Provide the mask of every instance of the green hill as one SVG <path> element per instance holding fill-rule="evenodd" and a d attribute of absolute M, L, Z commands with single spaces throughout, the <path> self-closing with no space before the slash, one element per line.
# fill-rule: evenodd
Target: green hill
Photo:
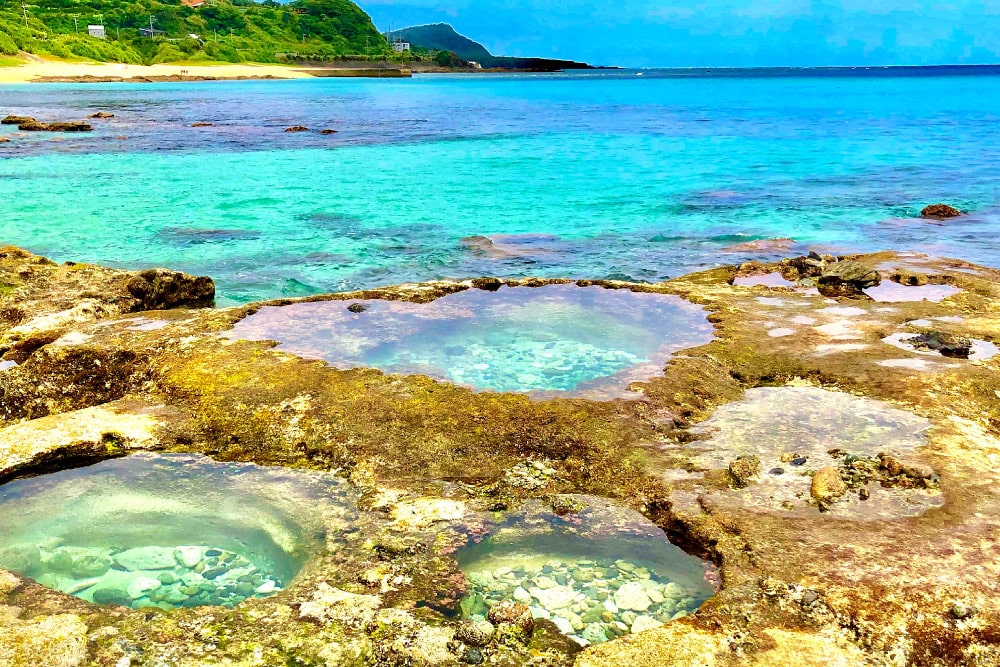
<path fill-rule="evenodd" d="M 20 0 L 0 0 L 0 54 L 15 55 L 19 50 L 41 55 L 131 63 L 194 61 L 257 62 L 270 63 L 295 60 L 328 61 L 342 59 L 381 59 L 391 56 L 391 48 L 362 9 L 348 0 L 299 0 L 283 5 L 270 0 L 259 4 L 250 0 L 213 0 L 194 8 L 178 0 L 27 0 L 23 10 Z M 104 24 L 106 39 L 87 35 L 87 24 Z M 149 29 L 152 18 L 153 36 L 141 32 Z"/>
<path fill-rule="evenodd" d="M 412 48 L 418 51 L 452 52 L 465 61 L 475 61 L 488 68 L 521 69 L 550 71 L 564 69 L 591 69 L 588 64 L 571 61 L 539 58 L 523 58 L 500 56 L 494 56 L 481 44 L 460 34 L 449 24 L 440 23 L 405 28 L 386 34 L 390 41 L 401 40 L 410 43 Z"/>

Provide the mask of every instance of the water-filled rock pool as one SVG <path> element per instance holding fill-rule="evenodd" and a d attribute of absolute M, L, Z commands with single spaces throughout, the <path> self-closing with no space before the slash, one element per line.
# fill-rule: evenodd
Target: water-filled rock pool
<path fill-rule="evenodd" d="M 305 357 L 322 359 L 339 368 L 370 367 L 393 373 L 426 375 L 483 390 L 527 392 L 537 396 L 582 396 L 601 399 L 629 396 L 628 383 L 657 376 L 673 352 L 710 342 L 713 330 L 702 308 L 672 295 L 569 285 L 551 285 L 543 287 L 503 287 L 496 291 L 472 289 L 441 297 L 427 304 L 378 300 L 312 302 L 265 308 L 236 324 L 233 338 L 279 341 L 279 349 Z"/>
<path fill-rule="evenodd" d="M 45 585 L 95 603 L 139 608 L 156 606 L 165 609 L 206 605 L 233 606 L 249 598 L 272 595 L 288 585 L 308 558 L 324 549 L 325 520 L 331 513 L 352 514 L 354 501 L 346 484 L 330 476 L 247 464 L 220 463 L 202 456 L 138 454 L 89 466 L 11 482 L 0 487 L 0 523 L 4 528 L 0 551 L 0 565 Z"/>
<path fill-rule="evenodd" d="M 482 540 L 457 553 L 459 562 L 471 587 L 461 606 L 464 617 L 475 620 L 485 617 L 490 606 L 510 598 L 528 607 L 534 618 L 550 619 L 564 634 L 583 645 L 605 642 L 616 637 L 653 628 L 693 612 L 714 593 L 718 575 L 712 565 L 690 555 L 668 541 L 664 532 L 638 513 L 603 499 L 586 496 L 571 496 L 575 510 L 563 516 L 537 502 L 530 502 Z"/>

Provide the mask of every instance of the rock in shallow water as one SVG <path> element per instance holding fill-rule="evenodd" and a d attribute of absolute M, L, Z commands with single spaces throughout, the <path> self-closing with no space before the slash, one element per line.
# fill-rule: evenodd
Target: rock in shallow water
<path fill-rule="evenodd" d="M 114 555 L 114 562 L 126 571 L 172 569 L 176 563 L 173 549 L 157 546 L 145 546 L 126 550 Z"/>

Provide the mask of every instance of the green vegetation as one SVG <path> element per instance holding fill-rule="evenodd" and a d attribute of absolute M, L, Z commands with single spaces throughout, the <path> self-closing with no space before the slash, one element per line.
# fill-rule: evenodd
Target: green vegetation
<path fill-rule="evenodd" d="M 525 58 L 494 56 L 482 45 L 460 34 L 450 24 L 441 23 L 405 28 L 388 34 L 389 40 L 402 40 L 410 43 L 415 59 L 432 60 L 443 66 L 452 67 L 462 67 L 470 61 L 476 62 L 485 68 L 516 69 L 548 71 L 571 69 L 590 69 L 589 65 L 572 61 L 537 58 Z"/>
<path fill-rule="evenodd" d="M 391 57 L 391 48 L 363 10 L 348 0 L 297 0 L 285 5 L 269 0 L 259 4 L 250 0 L 210 0 L 196 9 L 173 0 L 35 0 L 22 8 L 20 0 L 0 0 L 0 55 L 14 55 L 19 51 L 72 59 L 148 64 L 166 62 L 280 62 L 352 60 L 381 60 Z M 87 35 L 87 24 L 105 25 L 106 39 Z M 152 23 L 153 36 L 143 33 Z"/>

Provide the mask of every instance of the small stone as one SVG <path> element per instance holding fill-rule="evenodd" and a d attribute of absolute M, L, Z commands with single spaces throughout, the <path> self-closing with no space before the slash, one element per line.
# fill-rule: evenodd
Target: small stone
<path fill-rule="evenodd" d="M 777 476 L 783 475 L 785 472 L 784 468 L 776 467 L 769 470 L 769 474 Z"/>
<path fill-rule="evenodd" d="M 652 602 L 641 585 L 635 582 L 629 582 L 624 585 L 615 592 L 614 597 L 615 605 L 620 609 L 638 611 L 644 611 L 650 607 Z"/>
<path fill-rule="evenodd" d="M 820 469 L 814 474 L 810 489 L 811 496 L 817 501 L 821 503 L 829 503 L 834 501 L 842 496 L 847 492 L 848 488 L 845 482 L 843 481 L 837 468 L 828 466 Z"/>
<path fill-rule="evenodd" d="M 468 621 L 460 625 L 455 632 L 455 639 L 471 646 L 476 647 L 480 647 L 488 645 L 492 639 L 495 631 L 493 624 L 488 621 Z"/>
<path fill-rule="evenodd" d="M 954 618 L 958 620 L 963 620 L 974 616 L 977 612 L 976 608 L 960 603 L 955 603 L 951 609 L 951 613 Z"/>
<path fill-rule="evenodd" d="M 527 604 L 531 602 L 532 598 L 531 594 L 527 590 L 520 586 L 519 586 L 514 590 L 512 595 L 515 601 L 523 604 Z"/>
<path fill-rule="evenodd" d="M 802 466 L 806 464 L 809 458 L 802 456 L 804 457 L 798 457 L 791 460 L 790 463 L 792 465 L 798 467 Z"/>
<path fill-rule="evenodd" d="M 194 568 L 202 560 L 202 551 L 201 547 L 193 546 L 179 546 L 174 549 L 174 558 L 179 564 L 189 569 Z"/>
<path fill-rule="evenodd" d="M 223 556 L 223 552 L 218 549 L 209 549 L 205 551 L 205 556 L 211 558 L 217 558 Z"/>
<path fill-rule="evenodd" d="M 635 618 L 631 625 L 630 630 L 631 634 L 635 634 L 658 627 L 663 626 L 662 622 L 649 616 L 641 615 Z"/>
<path fill-rule="evenodd" d="M 803 606 L 809 606 L 816 602 L 820 598 L 819 594 L 815 591 L 811 590 L 806 590 L 801 597 L 801 602 Z"/>
<path fill-rule="evenodd" d="M 462 662 L 466 664 L 475 665 L 483 664 L 484 660 L 482 652 L 476 648 L 469 648 L 462 657 Z"/>
<path fill-rule="evenodd" d="M 353 303 L 347 307 L 348 311 L 355 313 L 360 313 L 364 312 L 368 309 L 364 304 L 358 303 Z"/>
<path fill-rule="evenodd" d="M 217 567 L 202 571 L 202 576 L 206 579 L 210 580 L 214 580 L 224 574 L 229 570 L 223 567 Z"/>
<path fill-rule="evenodd" d="M 165 572 L 158 575 L 157 578 L 162 584 L 169 585 L 176 583 L 177 579 L 176 575 L 170 572 Z"/>
<path fill-rule="evenodd" d="M 566 635 L 574 634 L 574 629 L 570 621 L 562 617 L 557 616 L 552 618 L 552 622 L 556 625 L 560 632 Z"/>
<path fill-rule="evenodd" d="M 140 576 L 132 580 L 127 587 L 127 592 L 130 599 L 134 600 L 148 595 L 162 586 L 161 582 L 154 578 Z"/>

